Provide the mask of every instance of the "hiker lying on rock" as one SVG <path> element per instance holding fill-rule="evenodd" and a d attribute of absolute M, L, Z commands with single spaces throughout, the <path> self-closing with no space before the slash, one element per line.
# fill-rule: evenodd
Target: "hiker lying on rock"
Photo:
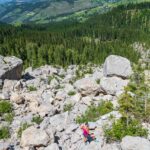
<path fill-rule="evenodd" d="M 95 137 L 93 133 L 91 134 L 90 135 L 88 123 L 84 124 L 82 124 L 80 128 L 81 128 L 83 132 L 84 140 L 85 143 L 89 142 L 89 143 L 93 141 L 94 139 L 95 141 Z"/>

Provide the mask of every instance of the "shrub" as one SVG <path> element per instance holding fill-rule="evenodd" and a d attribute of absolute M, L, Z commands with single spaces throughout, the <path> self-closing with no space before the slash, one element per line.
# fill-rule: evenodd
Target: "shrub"
<path fill-rule="evenodd" d="M 69 111 L 71 111 L 73 107 L 74 106 L 70 103 L 65 105 L 64 106 L 64 112 Z"/>
<path fill-rule="evenodd" d="M 58 85 L 54 88 L 57 89 L 63 89 L 64 87 L 65 86 Z"/>
<path fill-rule="evenodd" d="M 28 89 L 30 91 L 37 91 L 37 88 L 33 86 L 29 86 Z"/>
<path fill-rule="evenodd" d="M 100 84 L 100 79 L 97 79 L 96 82 L 98 84 Z"/>
<path fill-rule="evenodd" d="M 112 128 L 110 128 L 104 129 L 105 137 L 106 137 L 106 141 L 110 143 L 111 142 L 115 141 L 119 141 L 124 137 L 128 135 L 133 136 L 137 136 L 146 137 L 148 133 L 146 129 L 143 129 L 140 123 L 136 120 L 130 120 L 128 126 L 126 125 L 126 121 L 122 119 L 121 119 L 117 120 L 117 121 L 113 123 Z"/>
<path fill-rule="evenodd" d="M 32 122 L 37 123 L 35 124 L 39 124 L 44 120 L 39 116 L 35 116 L 32 118 Z"/>
<path fill-rule="evenodd" d="M 87 68 L 89 69 L 85 71 L 85 74 L 92 74 L 93 72 L 92 68 Z"/>
<path fill-rule="evenodd" d="M 6 139 L 10 137 L 10 135 L 9 128 L 7 127 L 1 127 L 0 130 L 0 139 Z"/>
<path fill-rule="evenodd" d="M 52 79 L 54 79 L 54 77 L 52 76 L 48 76 L 48 84 L 50 84 Z"/>
<path fill-rule="evenodd" d="M 95 105 L 90 106 L 83 115 L 77 117 L 76 120 L 77 123 L 83 123 L 93 121 L 91 122 L 98 120 L 100 116 L 104 115 L 112 111 L 113 111 L 113 104 L 110 102 L 102 102 L 97 106 L 93 106 Z"/>
<path fill-rule="evenodd" d="M 0 101 L 0 115 L 4 114 L 5 113 L 11 113 L 13 108 L 12 109 L 12 104 L 10 102 L 6 101 Z"/>
<path fill-rule="evenodd" d="M 59 76 L 60 78 L 64 79 L 65 77 L 65 75 L 63 74 Z"/>
<path fill-rule="evenodd" d="M 4 115 L 4 120 L 10 123 L 12 123 L 14 117 L 14 113 L 8 113 Z"/>
<path fill-rule="evenodd" d="M 20 128 L 19 127 L 18 134 L 17 132 L 19 139 L 21 136 L 23 131 L 27 129 L 27 128 L 31 126 L 31 125 L 27 123 L 23 123 Z"/>
<path fill-rule="evenodd" d="M 76 94 L 76 92 L 74 91 L 69 91 L 68 94 L 70 96 L 72 96 Z"/>

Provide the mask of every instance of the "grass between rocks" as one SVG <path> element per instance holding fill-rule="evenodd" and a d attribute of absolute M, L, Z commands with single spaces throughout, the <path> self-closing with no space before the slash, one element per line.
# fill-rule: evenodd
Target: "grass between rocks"
<path fill-rule="evenodd" d="M 19 129 L 17 133 L 18 138 L 20 138 L 22 135 L 23 131 L 27 129 L 27 128 L 31 126 L 31 125 L 27 123 L 23 123 Z"/>
<path fill-rule="evenodd" d="M 0 100 L 0 117 L 2 117 L 3 121 L 8 122 L 10 125 L 12 122 L 14 117 L 13 108 L 12 104 L 8 101 L 4 100 Z M 6 139 L 10 137 L 10 135 L 9 126 L 1 126 L 0 129 L 0 139 Z"/>
<path fill-rule="evenodd" d="M 73 104 L 71 103 L 67 104 L 65 104 L 64 107 L 64 112 L 68 112 L 66 111 L 70 112 L 72 110 L 73 106 Z"/>
<path fill-rule="evenodd" d="M 38 124 L 39 125 L 43 120 L 44 119 L 39 116 L 35 116 L 32 118 L 32 122 Z"/>
<path fill-rule="evenodd" d="M 4 100 L 0 100 L 0 115 L 2 115 L 6 113 L 11 113 L 13 109 L 12 106 L 13 105 L 9 102 Z"/>
<path fill-rule="evenodd" d="M 48 76 L 48 84 L 50 85 L 51 82 L 54 78 L 54 76 Z"/>
<path fill-rule="evenodd" d="M 11 124 L 15 115 L 13 112 L 12 113 L 8 113 L 4 115 L 4 120 L 9 123 Z"/>
<path fill-rule="evenodd" d="M 69 91 L 68 94 L 70 96 L 72 96 L 76 94 L 76 92 L 74 91 Z"/>
<path fill-rule="evenodd" d="M 1 127 L 0 130 L 0 139 L 6 139 L 10 137 L 9 127 Z"/>
<path fill-rule="evenodd" d="M 89 106 L 89 107 L 83 115 L 79 116 L 76 118 L 76 122 L 80 124 L 80 123 L 91 122 L 98 120 L 101 116 L 106 114 L 112 111 L 113 111 L 113 104 L 111 102 L 107 101 L 103 101 L 97 106 L 93 106 L 95 105 Z"/>
<path fill-rule="evenodd" d="M 30 91 L 37 91 L 37 88 L 33 86 L 29 86 L 27 87 L 28 91 L 32 92 Z"/>
<path fill-rule="evenodd" d="M 100 84 L 100 79 L 97 79 L 96 82 L 98 84 Z"/>

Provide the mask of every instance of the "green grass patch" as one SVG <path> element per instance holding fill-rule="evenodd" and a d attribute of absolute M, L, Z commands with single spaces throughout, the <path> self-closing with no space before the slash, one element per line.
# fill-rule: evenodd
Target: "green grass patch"
<path fill-rule="evenodd" d="M 37 88 L 33 86 L 29 86 L 27 89 L 29 90 L 27 91 L 37 91 Z"/>
<path fill-rule="evenodd" d="M 69 112 L 72 110 L 73 106 L 73 104 L 71 103 L 64 105 L 64 112 L 70 111 Z"/>
<path fill-rule="evenodd" d="M 100 84 L 100 79 L 97 79 L 96 82 L 98 84 Z"/>
<path fill-rule="evenodd" d="M 4 115 L 4 119 L 5 121 L 10 123 L 11 124 L 13 120 L 15 114 L 13 113 L 8 113 Z"/>
<path fill-rule="evenodd" d="M 8 139 L 10 136 L 9 128 L 7 127 L 1 127 L 0 130 L 0 139 Z"/>
<path fill-rule="evenodd" d="M 76 118 L 76 122 L 79 123 L 92 122 L 98 120 L 101 116 L 106 114 L 112 111 L 113 111 L 113 104 L 110 102 L 106 102 L 102 101 L 98 106 L 93 106 L 95 105 L 90 106 L 83 115 L 79 116 Z"/>
<path fill-rule="evenodd" d="M 31 125 L 27 123 L 23 123 L 20 127 L 17 134 L 17 135 L 19 139 L 22 135 L 23 131 L 27 129 L 27 128 L 31 126 Z"/>
<path fill-rule="evenodd" d="M 76 94 L 76 92 L 74 91 L 69 91 L 68 94 L 70 96 L 72 96 Z"/>
<path fill-rule="evenodd" d="M 44 120 L 39 116 L 35 116 L 32 118 L 32 122 L 37 123 L 35 124 L 39 124 Z"/>
<path fill-rule="evenodd" d="M 11 113 L 13 109 L 12 104 L 10 102 L 6 101 L 0 101 L 0 115 L 4 114 L 5 113 Z"/>

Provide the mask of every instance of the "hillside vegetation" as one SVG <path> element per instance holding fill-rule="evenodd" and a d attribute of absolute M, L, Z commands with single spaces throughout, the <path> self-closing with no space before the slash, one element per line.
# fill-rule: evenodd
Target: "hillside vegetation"
<path fill-rule="evenodd" d="M 102 13 L 107 11 L 114 7 L 118 6 L 120 4 L 125 4 L 134 2 L 134 3 L 150 1 L 148 0 L 23 0 L 19 1 L 11 0 L 13 1 L 6 2 L 2 4 L 0 4 L 0 21 L 16 24 L 32 22 L 37 23 L 48 23 L 52 21 L 59 21 L 69 19 L 74 20 L 83 21 L 93 14 Z"/>
<path fill-rule="evenodd" d="M 24 60 L 24 67 L 32 66 L 35 67 L 40 66 L 46 64 L 52 64 L 66 66 L 72 64 L 85 64 L 89 62 L 100 64 L 103 62 L 108 55 L 113 54 L 124 56 L 130 59 L 131 61 L 135 62 L 139 59 L 139 54 L 133 50 L 132 44 L 135 42 L 139 42 L 144 43 L 148 46 L 150 46 L 150 3 L 143 3 L 139 4 L 131 4 L 127 6 L 120 6 L 105 14 L 97 15 L 83 23 L 72 22 L 68 22 L 54 23 L 42 25 L 23 25 L 19 27 L 15 27 L 10 25 L 1 24 L 0 29 L 0 55 L 15 55 Z"/>

